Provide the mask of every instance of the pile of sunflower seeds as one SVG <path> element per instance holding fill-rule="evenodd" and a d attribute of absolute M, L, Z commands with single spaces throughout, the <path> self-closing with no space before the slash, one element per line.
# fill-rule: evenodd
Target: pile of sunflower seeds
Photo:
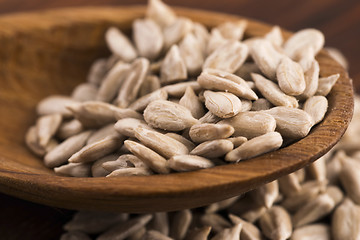
<path fill-rule="evenodd" d="M 125 176 L 134 175 L 165 174 L 175 171 L 190 171 L 238 161 L 251 158 L 279 148 L 286 142 L 297 140 L 306 136 L 312 127 L 323 119 L 328 107 L 327 95 L 340 75 L 319 76 L 319 65 L 315 57 L 324 45 L 324 35 L 316 29 L 301 30 L 285 41 L 279 27 L 274 27 L 265 36 L 243 39 L 247 26 L 246 20 L 226 22 L 208 31 L 204 25 L 176 15 L 170 8 L 158 0 L 150 0 L 145 18 L 133 21 L 131 39 L 114 26 L 106 30 L 105 39 L 112 54 L 109 58 L 96 60 L 91 68 L 86 82 L 76 87 L 70 96 L 48 96 L 37 105 L 37 123 L 29 129 L 26 135 L 26 143 L 35 154 L 44 158 L 44 164 L 59 174 L 77 177 Z"/>
<path fill-rule="evenodd" d="M 93 212 L 78 212 L 74 214 L 73 219 L 64 225 L 65 233 L 61 236 L 61 240 L 87 240 L 91 239 L 106 240 L 120 239 L 143 240 L 183 240 L 260 240 L 264 239 L 279 240 L 289 239 L 294 240 L 337 240 L 360 239 L 360 95 L 355 98 L 355 111 L 353 120 L 341 141 L 327 154 L 305 168 L 262 186 L 239 197 L 235 197 L 200 208 L 183 210 L 175 212 L 162 212 L 138 215 L 133 214 Z"/>

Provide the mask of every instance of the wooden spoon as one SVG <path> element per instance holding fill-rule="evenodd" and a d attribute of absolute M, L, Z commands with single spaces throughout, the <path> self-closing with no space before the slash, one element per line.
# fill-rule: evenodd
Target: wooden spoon
<path fill-rule="evenodd" d="M 313 129 L 308 136 L 289 146 L 253 159 L 193 172 L 139 177 L 99 178 L 75 178 L 56 176 L 52 170 L 46 168 L 39 158 L 30 153 L 24 142 L 24 136 L 27 128 L 35 122 L 35 105 L 43 98 L 52 94 L 70 94 L 73 88 L 86 79 L 86 74 L 92 61 L 99 57 L 108 55 L 104 40 L 104 31 L 111 26 L 116 26 L 129 33 L 132 21 L 144 15 L 145 7 L 128 7 L 114 8 L 98 7 L 56 10 L 4 16 L 0 18 L 0 115 L 0 192 L 28 200 L 52 206 L 73 209 L 102 210 L 115 210 L 125 212 L 143 212 L 166 211 L 197 207 L 228 198 L 243 193 L 305 166 L 330 150 L 342 136 L 350 121 L 353 110 L 353 95 L 352 82 L 345 70 L 323 51 L 317 57 L 321 67 L 321 75 L 326 76 L 337 73 L 341 75 L 329 96 L 329 108 L 324 120 Z M 226 21 L 237 20 L 241 17 L 204 11 L 176 8 L 177 13 L 212 27 Z M 270 30 L 271 26 L 250 20 L 245 36 L 262 36 Z M 288 37 L 291 33 L 284 31 L 284 36 Z"/>

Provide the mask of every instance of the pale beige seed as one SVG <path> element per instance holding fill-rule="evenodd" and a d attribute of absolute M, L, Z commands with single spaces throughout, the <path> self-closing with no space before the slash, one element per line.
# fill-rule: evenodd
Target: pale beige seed
<path fill-rule="evenodd" d="M 38 138 L 37 133 L 36 126 L 31 126 L 27 131 L 26 135 L 25 136 L 25 140 L 26 144 L 31 151 L 38 156 L 43 156 L 46 154 L 46 150 L 44 147 L 40 146 L 38 142 Z"/>
<path fill-rule="evenodd" d="M 284 43 L 283 47 L 286 54 L 291 58 L 295 60 L 297 60 L 302 52 L 309 48 L 313 50 L 315 55 L 320 51 L 324 44 L 324 36 L 319 30 L 313 29 L 304 29 L 299 31 L 294 34 Z"/>
<path fill-rule="evenodd" d="M 310 69 L 313 62 L 316 61 L 315 58 L 314 50 L 311 48 L 307 48 L 300 54 L 299 55 L 297 62 L 299 63 L 304 71 L 305 72 L 309 70 Z"/>
<path fill-rule="evenodd" d="M 306 83 L 306 87 L 303 93 L 299 96 L 296 98 L 303 100 L 311 97 L 314 96 L 318 89 L 319 81 L 319 74 L 320 68 L 318 62 L 315 60 L 313 60 L 310 65 L 309 69 L 308 70 L 304 72 L 305 81 Z"/>
<path fill-rule="evenodd" d="M 248 47 L 244 44 L 240 43 L 239 41 L 233 40 L 229 40 L 219 47 L 208 56 L 205 60 L 203 65 L 203 69 L 210 68 L 216 69 L 228 72 L 233 73 L 244 63 L 248 55 Z"/>
<path fill-rule="evenodd" d="M 227 161 L 233 162 L 251 158 L 277 149 L 281 146 L 283 141 L 281 135 L 277 132 L 270 132 L 263 135 L 254 138 L 249 140 L 233 150 L 226 154 L 225 159 Z"/>
<path fill-rule="evenodd" d="M 228 92 L 235 94 L 236 96 L 244 98 L 250 100 L 255 100 L 258 98 L 256 94 L 248 85 L 246 81 L 235 75 L 227 72 L 216 69 L 204 69 L 200 75 L 197 79 L 198 84 L 205 89 L 212 90 L 216 90 Z"/>
<path fill-rule="evenodd" d="M 218 29 L 214 28 L 213 28 L 210 33 L 210 34 L 206 47 L 205 51 L 205 55 L 209 56 L 210 55 L 219 47 L 226 43 L 228 40 L 223 37 L 223 36 Z"/>
<path fill-rule="evenodd" d="M 215 158 L 223 156 L 227 153 L 233 149 L 233 145 L 231 141 L 224 139 L 216 139 L 218 140 L 213 140 L 204 142 L 195 147 L 189 154 L 196 155 L 208 158 Z"/>
<path fill-rule="evenodd" d="M 148 227 L 153 230 L 155 230 L 167 236 L 169 235 L 170 228 L 169 224 L 169 220 L 168 213 L 166 212 L 157 212 L 153 214 L 153 218 Z"/>
<path fill-rule="evenodd" d="M 279 188 L 278 181 L 276 180 L 269 183 L 263 185 L 249 192 L 250 196 L 256 202 L 260 205 L 264 206 L 269 209 L 272 207 L 275 201 L 279 195 Z"/>
<path fill-rule="evenodd" d="M 90 67 L 87 77 L 87 82 L 88 82 L 97 86 L 99 86 L 101 83 L 108 70 L 106 64 L 107 66 L 107 59 L 105 59 L 101 58 L 94 61 Z"/>
<path fill-rule="evenodd" d="M 168 85 L 162 88 L 162 89 L 166 90 L 169 96 L 181 98 L 184 94 L 187 88 L 187 87 L 191 87 L 194 91 L 198 93 L 202 88 L 197 81 L 189 81 L 185 82 L 182 82 Z"/>
<path fill-rule="evenodd" d="M 335 202 L 335 206 L 339 204 L 343 201 L 344 197 L 344 193 L 342 191 L 339 187 L 333 185 L 329 185 L 326 189 L 325 193 L 329 195 L 334 201 Z"/>
<path fill-rule="evenodd" d="M 237 70 L 234 74 L 238 76 L 243 79 L 248 81 L 251 80 L 251 73 L 261 73 L 260 69 L 259 68 L 255 63 L 251 62 L 245 62 L 241 67 L 237 69 Z"/>
<path fill-rule="evenodd" d="M 334 240 L 353 239 L 360 239 L 360 207 L 352 202 L 348 197 L 343 202 L 335 211 L 332 217 L 332 236 Z"/>
<path fill-rule="evenodd" d="M 185 107 L 179 104 L 174 103 L 170 101 L 162 100 L 157 100 L 152 102 L 148 105 L 144 111 L 144 119 L 149 125 L 153 127 L 158 128 L 169 131 L 180 131 L 190 127 L 198 122 L 198 120 L 194 118 L 189 110 Z"/>
<path fill-rule="evenodd" d="M 305 176 L 306 178 L 305 173 L 306 175 L 304 168 L 302 168 L 294 172 L 299 180 L 300 183 L 303 183 L 305 180 Z"/>
<path fill-rule="evenodd" d="M 206 50 L 210 36 L 210 34 L 207 29 L 204 25 L 200 23 L 194 22 L 193 25 L 193 33 L 195 37 L 198 41 L 200 45 L 202 52 L 203 56 L 206 56 Z"/>
<path fill-rule="evenodd" d="M 64 118 L 68 118 L 72 116 L 72 112 L 68 110 L 67 105 L 74 104 L 78 103 L 78 102 L 67 96 L 57 95 L 52 95 L 43 99 L 38 103 L 36 107 L 36 111 L 38 115 L 44 115 L 57 114 L 57 113 L 61 114 Z"/>
<path fill-rule="evenodd" d="M 73 99 L 80 102 L 89 101 L 95 100 L 97 95 L 98 89 L 98 87 L 93 84 L 89 83 L 83 83 L 79 85 L 72 91 L 71 96 Z"/>
<path fill-rule="evenodd" d="M 139 97 L 141 97 L 146 95 L 159 89 L 160 89 L 161 86 L 159 77 L 155 75 L 147 75 L 143 83 L 140 88 L 139 93 Z M 150 63 L 150 67 L 151 69 L 151 65 Z M 160 67 L 159 65 L 159 69 L 160 71 Z"/>
<path fill-rule="evenodd" d="M 97 212 L 84 211 L 79 211 L 74 214 L 72 219 L 63 226 L 64 230 L 69 231 L 79 231 L 90 234 L 95 234 L 100 233 L 112 226 L 112 225 L 117 223 L 126 221 L 128 218 L 128 214 L 122 213 Z"/>
<path fill-rule="evenodd" d="M 321 182 L 322 181 L 326 181 L 326 166 L 325 157 L 323 156 L 321 157 L 315 161 L 309 164 L 307 168 L 309 175 L 314 179 Z"/>
<path fill-rule="evenodd" d="M 102 139 L 89 145 L 87 145 L 71 156 L 68 160 L 71 163 L 79 163 L 92 162 L 109 154 L 115 151 L 120 148 L 123 143 L 126 137 L 122 136 L 118 135 L 119 136 L 109 136 Z"/>
<path fill-rule="evenodd" d="M 131 152 L 140 159 L 152 170 L 157 173 L 166 174 L 170 172 L 170 170 L 168 166 L 167 165 L 167 160 L 149 148 L 141 144 L 134 141 L 127 140 L 123 143 L 129 150 Z"/>
<path fill-rule="evenodd" d="M 299 209 L 294 215 L 292 219 L 293 220 L 293 224 L 295 227 L 299 227 L 316 221 L 330 213 L 334 208 L 335 204 L 334 200 L 328 195 L 326 194 L 321 194 L 311 201 L 308 202 Z"/>
<path fill-rule="evenodd" d="M 225 239 L 230 240 L 240 240 L 240 233 L 242 228 L 242 224 L 240 223 L 230 228 L 225 229 L 218 233 L 218 234 L 211 238 L 211 240 L 221 240 Z"/>
<path fill-rule="evenodd" d="M 205 105 L 207 109 L 215 115 L 221 118 L 229 118 L 234 116 L 240 112 L 242 104 L 241 103 L 240 99 L 238 97 L 231 93 L 225 92 L 215 92 L 208 90 L 207 89 L 204 93 L 205 101 Z"/>
<path fill-rule="evenodd" d="M 284 40 L 282 35 L 281 28 L 279 26 L 275 26 L 263 37 L 267 40 L 270 41 L 273 45 L 278 47 L 282 46 Z"/>
<path fill-rule="evenodd" d="M 200 221 L 201 222 L 203 226 L 210 226 L 212 230 L 213 231 L 217 233 L 220 232 L 226 228 L 230 228 L 232 225 L 231 223 L 219 214 L 213 213 L 206 213 L 201 216 Z"/>
<path fill-rule="evenodd" d="M 226 139 L 230 141 L 233 143 L 235 149 L 236 148 L 238 147 L 247 141 L 247 138 L 240 136 L 238 137 L 231 137 Z"/>
<path fill-rule="evenodd" d="M 222 210 L 226 209 L 235 203 L 240 197 L 241 196 L 236 196 L 217 202 L 213 203 L 206 207 L 205 212 L 206 213 L 215 213 Z"/>
<path fill-rule="evenodd" d="M 96 99 L 97 101 L 110 102 L 115 98 L 121 86 L 125 80 L 130 69 L 130 65 L 119 61 L 111 68 L 104 78 L 101 84 L 97 93 Z"/>
<path fill-rule="evenodd" d="M 326 50 L 328 54 L 340 64 L 344 69 L 348 70 L 349 68 L 349 64 L 346 57 L 343 54 L 340 50 L 332 47 L 325 47 L 324 50 Z"/>
<path fill-rule="evenodd" d="M 265 213 L 259 220 L 260 227 L 262 231 L 265 236 L 272 240 L 285 240 L 289 238 L 291 236 L 292 232 L 292 225 L 291 218 L 288 212 L 283 208 L 279 206 L 274 206 Z"/>
<path fill-rule="evenodd" d="M 101 234 L 97 237 L 97 240 L 120 240 L 125 239 L 130 236 L 132 235 L 142 228 L 152 219 L 152 215 L 150 214 L 145 214 L 131 219 L 124 222 L 119 223 L 109 229 Z"/>
<path fill-rule="evenodd" d="M 266 113 L 262 112 L 253 112 L 247 111 L 249 112 L 242 112 L 238 114 L 234 117 L 220 121 L 218 124 L 228 124 L 234 127 L 235 131 L 233 132 L 234 136 L 241 136 L 245 137 L 249 139 L 271 132 L 275 131 L 276 126 L 276 122 L 274 117 Z"/>
<path fill-rule="evenodd" d="M 62 121 L 62 115 L 58 113 L 57 114 L 53 114 L 49 115 L 41 116 L 37 119 L 36 124 L 36 133 L 38 140 L 38 142 L 39 146 L 45 148 L 48 144 L 50 140 L 55 134 L 59 127 Z"/>
<path fill-rule="evenodd" d="M 68 163 L 68 164 L 57 167 L 54 168 L 55 173 L 61 175 L 73 177 L 91 177 L 91 164 L 87 163 Z"/>
<path fill-rule="evenodd" d="M 199 119 L 199 122 L 203 124 L 204 123 L 214 123 L 214 124 L 218 122 L 222 119 L 212 113 L 213 112 L 208 111 L 206 114 Z"/>
<path fill-rule="evenodd" d="M 182 171 L 180 172 L 187 171 L 191 171 L 206 168 L 210 168 L 214 166 L 214 163 L 208 159 L 199 156 L 193 155 L 175 155 L 168 160 L 168 166 L 172 169 L 176 171 Z"/>
<path fill-rule="evenodd" d="M 319 194 L 321 192 L 325 191 L 326 186 L 326 182 L 311 181 L 307 181 L 307 182 L 301 185 L 301 189 L 297 192 L 295 192 L 292 194 L 286 197 L 281 203 L 282 206 L 288 210 L 288 211 L 293 212 L 297 211 L 306 204 L 314 200 Z"/>
<path fill-rule="evenodd" d="M 144 238 L 140 238 L 140 239 L 145 240 L 173 240 L 173 238 L 171 238 L 164 234 L 160 232 L 154 230 L 150 230 L 148 231 L 147 231 L 143 237 Z"/>
<path fill-rule="evenodd" d="M 114 127 L 115 130 L 121 134 L 125 136 L 132 137 L 134 138 L 135 136 L 135 129 L 139 127 L 141 127 L 147 129 L 152 129 L 145 121 L 133 118 L 125 118 L 118 120 Z"/>
<path fill-rule="evenodd" d="M 76 119 L 80 121 L 84 127 L 93 128 L 101 127 L 110 123 L 115 123 L 116 119 L 133 117 L 131 118 L 142 118 L 142 115 L 133 110 L 129 109 L 125 109 L 119 108 L 111 104 L 95 101 L 89 101 L 87 102 L 79 103 L 66 106 L 73 112 Z"/>
<path fill-rule="evenodd" d="M 56 136 L 63 140 L 75 135 L 83 131 L 84 129 L 81 123 L 81 122 L 76 119 L 72 119 L 72 120 L 65 122 L 62 123 L 59 128 L 56 134 Z"/>
<path fill-rule="evenodd" d="M 286 175 L 278 179 L 279 186 L 280 192 L 286 196 L 287 197 L 293 195 L 297 193 L 301 190 L 301 186 L 298 178 L 296 174 L 295 173 L 291 173 L 291 174 Z"/>
<path fill-rule="evenodd" d="M 108 162 L 113 162 L 119 157 L 118 154 L 111 154 L 97 160 L 92 164 L 91 168 L 91 172 L 93 177 L 104 177 L 112 172 L 104 168 L 103 165 L 104 164 Z"/>
<path fill-rule="evenodd" d="M 331 184 L 337 184 L 339 181 L 339 175 L 341 171 L 342 167 L 342 160 L 348 157 L 344 151 L 340 150 L 338 150 L 331 159 L 327 162 L 326 167 L 326 177 L 328 180 L 330 185 Z"/>
<path fill-rule="evenodd" d="M 165 135 L 170 137 L 180 142 L 186 146 L 188 148 L 189 152 L 193 150 L 195 148 L 195 144 L 191 141 L 186 138 L 185 137 L 178 134 L 169 132 L 170 133 L 166 133 Z"/>
<path fill-rule="evenodd" d="M 186 35 L 192 31 L 193 24 L 191 20 L 187 18 L 182 17 L 178 17 L 172 24 L 167 26 L 163 31 L 164 39 L 164 49 L 166 50 L 173 46 L 174 45 L 179 43 Z"/>
<path fill-rule="evenodd" d="M 330 228 L 327 224 L 317 223 L 319 224 L 314 224 L 308 225 L 298 228 L 295 229 L 290 239 L 291 240 L 305 240 L 303 239 L 310 240 L 327 240 L 331 239 L 331 233 Z"/>
<path fill-rule="evenodd" d="M 140 56 L 151 60 L 157 58 L 161 51 L 164 45 L 164 40 L 163 35 L 161 29 L 157 24 L 157 23 L 150 19 L 136 19 L 133 23 L 133 37 L 137 51 Z"/>
<path fill-rule="evenodd" d="M 136 51 L 133 45 L 126 35 L 123 34 L 120 30 L 115 27 L 111 27 L 106 31 L 105 35 L 105 39 L 108 47 L 111 51 L 112 53 L 116 55 L 121 59 L 127 62 L 130 62 L 134 60 L 137 56 L 137 55 Z"/>
<path fill-rule="evenodd" d="M 149 62 L 150 61 L 145 58 L 138 58 L 131 64 L 131 68 L 128 73 L 126 78 L 120 88 L 119 91 L 116 101 L 117 106 L 120 107 L 125 108 L 134 101 L 135 101 L 138 95 L 140 87 L 144 81 L 149 68 Z"/>
<path fill-rule="evenodd" d="M 74 240 L 72 239 L 81 240 L 91 240 L 91 239 L 87 234 L 77 231 L 71 231 L 69 232 L 64 233 L 60 236 L 60 240 Z"/>
<path fill-rule="evenodd" d="M 169 83 L 176 82 L 180 80 L 185 80 L 187 77 L 187 69 L 184 61 L 180 54 L 180 51 L 177 45 L 173 45 L 167 53 L 161 65 L 160 76 L 161 83 Z"/>
<path fill-rule="evenodd" d="M 360 204 L 360 177 L 359 179 L 360 173 L 360 168 L 357 161 L 351 160 L 347 160 L 343 165 L 339 175 L 341 183 L 345 190 L 349 198 L 357 204 Z"/>
<path fill-rule="evenodd" d="M 274 106 L 266 99 L 264 98 L 259 98 L 259 99 L 254 101 L 252 104 L 251 111 L 256 111 L 267 110 L 271 108 L 272 107 Z"/>
<path fill-rule="evenodd" d="M 146 176 L 151 175 L 154 173 L 147 167 L 128 167 L 130 168 L 125 168 L 117 169 L 113 171 L 105 177 L 110 177 L 129 176 Z"/>
<path fill-rule="evenodd" d="M 204 60 L 204 59 L 200 43 L 196 37 L 191 33 L 188 33 L 181 42 L 180 41 L 179 48 L 180 54 L 186 66 L 189 76 L 197 76 L 201 71 Z"/>
<path fill-rule="evenodd" d="M 228 212 L 235 214 L 239 216 L 243 219 L 249 222 L 253 223 L 258 220 L 259 217 L 267 211 L 266 207 L 260 205 L 253 200 L 253 198 L 248 195 L 245 194 L 245 196 L 242 196 L 238 201 L 233 204 L 228 208 Z"/>
<path fill-rule="evenodd" d="M 131 167 L 139 168 L 148 168 L 147 165 L 144 164 L 144 162 L 134 155 L 130 154 L 123 154 L 119 156 L 113 161 L 104 162 L 102 165 L 103 168 L 111 172 L 118 169 L 125 168 L 133 168 Z M 109 156 L 116 156 L 116 154 L 112 155 Z"/>
<path fill-rule="evenodd" d="M 189 109 L 191 113 L 194 118 L 199 119 L 203 116 L 204 116 L 205 112 L 202 102 L 199 99 L 192 88 L 188 86 L 184 94 L 181 98 L 179 102 L 179 104 Z"/>
<path fill-rule="evenodd" d="M 230 137 L 234 132 L 234 128 L 231 125 L 227 124 L 220 124 L 204 123 L 202 124 L 198 124 L 194 125 L 190 128 L 189 135 L 192 141 L 197 143 L 218 139 L 222 139 Z"/>
<path fill-rule="evenodd" d="M 160 0 L 150 0 L 148 3 L 146 11 L 146 17 L 151 19 L 157 23 L 157 24 L 163 28 L 173 23 L 176 19 L 176 15 L 170 7 L 169 7 Z"/>
<path fill-rule="evenodd" d="M 161 155 L 166 158 L 171 158 L 172 156 L 179 155 L 188 154 L 188 150 L 186 146 L 180 142 L 164 134 L 157 132 L 153 130 L 150 130 L 143 128 L 140 127 L 135 129 L 135 137 L 140 140 L 141 143 L 155 151 Z"/>
<path fill-rule="evenodd" d="M 310 115 L 303 110 L 289 107 L 275 107 L 268 110 L 262 111 L 271 115 L 275 118 L 276 122 L 276 130 L 285 138 L 298 139 L 306 136 L 309 132 L 312 126 L 313 121 Z"/>
<path fill-rule="evenodd" d="M 106 64 L 105 66 L 107 71 L 109 71 L 113 66 L 114 68 L 114 65 L 120 61 L 122 60 L 117 56 L 113 54 L 109 56 L 106 60 Z"/>
<path fill-rule="evenodd" d="M 330 92 L 332 88 L 335 84 L 338 79 L 339 79 L 340 75 L 341 74 L 334 74 L 326 77 L 322 77 L 318 79 L 319 83 L 318 88 L 316 92 L 316 95 L 327 96 Z"/>
<path fill-rule="evenodd" d="M 191 210 L 187 209 L 176 212 L 173 219 L 170 230 L 170 236 L 175 239 L 180 239 L 178 240 L 184 239 L 188 230 L 193 217 L 192 214 Z"/>
<path fill-rule="evenodd" d="M 247 99 L 244 99 L 240 98 L 240 99 L 242 103 L 241 109 L 240 112 L 243 112 L 250 111 L 252 107 L 252 101 Z"/>
<path fill-rule="evenodd" d="M 289 58 L 288 57 L 284 57 L 280 62 L 277 68 L 276 73 L 276 77 L 280 88 L 285 94 L 295 96 L 299 95 L 303 93 L 306 87 L 306 81 L 305 83 L 304 73 L 301 66 L 297 63 L 293 61 Z"/>
<path fill-rule="evenodd" d="M 145 235 L 147 231 L 146 227 L 143 227 L 136 232 L 130 236 L 129 235 L 128 240 L 142 240 L 146 237 Z"/>
<path fill-rule="evenodd" d="M 141 97 L 136 100 L 131 104 L 127 107 L 129 108 L 139 112 L 142 112 L 147 106 L 150 102 L 157 100 L 165 100 L 169 97 L 168 96 L 167 92 L 163 89 L 160 89 L 155 91 Z"/>
<path fill-rule="evenodd" d="M 242 225 L 242 229 L 240 233 L 240 239 L 243 240 L 261 240 L 262 238 L 262 234 L 258 228 L 253 224 L 244 220 L 237 216 L 232 214 L 229 214 L 229 217 L 232 223 L 236 225 L 237 224 L 241 223 Z"/>
<path fill-rule="evenodd" d="M 258 39 L 253 41 L 251 45 L 250 52 L 251 56 L 261 71 L 263 73 L 270 79 L 275 79 L 276 75 L 276 68 L 277 70 L 279 64 L 283 57 L 283 55 L 278 52 L 271 43 L 270 41 L 263 39 Z"/>
<path fill-rule="evenodd" d="M 247 21 L 245 20 L 239 20 L 237 21 L 231 22 L 227 22 L 223 23 L 216 27 L 220 32 L 222 36 L 226 39 L 237 40 L 241 40 L 243 37 L 245 30 L 247 26 Z"/>
<path fill-rule="evenodd" d="M 50 168 L 56 167 L 67 162 L 70 157 L 84 146 L 85 146 L 87 140 L 92 133 L 92 131 L 87 131 L 80 133 L 69 138 L 64 141 L 45 155 L 44 160 L 45 165 Z"/>
<path fill-rule="evenodd" d="M 93 144 L 93 143 L 101 140 L 105 138 L 105 137 L 112 136 L 116 137 L 121 135 L 114 129 L 114 124 L 109 124 L 105 126 L 94 131 L 87 141 L 87 145 Z"/>
<path fill-rule="evenodd" d="M 185 240 L 208 240 L 208 237 L 210 233 L 211 229 L 211 227 L 209 226 L 203 226 L 205 227 L 197 228 L 193 229 L 189 231 Z"/>
<path fill-rule="evenodd" d="M 263 77 L 262 75 L 253 73 L 254 74 L 251 74 L 252 78 L 255 83 L 256 87 L 264 97 L 274 105 L 277 106 L 284 106 L 296 108 L 298 107 L 298 102 L 295 97 L 287 95 L 283 92 L 281 90 L 277 84 Z"/>

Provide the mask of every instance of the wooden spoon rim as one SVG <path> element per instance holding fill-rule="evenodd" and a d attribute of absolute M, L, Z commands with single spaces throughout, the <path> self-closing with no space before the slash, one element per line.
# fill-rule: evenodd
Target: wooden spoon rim
<path fill-rule="evenodd" d="M 45 174 L 29 173 L 18 169 L 16 164 L 0 165 L 0 191 L 12 195 L 33 201 L 53 206 L 74 209 L 118 210 L 128 212 L 165 211 L 196 207 L 237 195 L 303 167 L 321 156 L 333 147 L 343 134 L 351 119 L 353 110 L 353 93 L 352 82 L 345 70 L 323 50 L 317 57 L 321 66 L 321 75 L 326 76 L 340 72 L 340 77 L 329 96 L 329 108 L 324 121 L 314 127 L 308 136 L 289 146 L 261 156 L 235 164 L 230 164 L 192 172 L 161 175 L 130 177 L 102 178 L 72 178 Z M 206 22 L 211 27 L 222 21 L 240 19 L 240 17 L 231 15 L 183 8 L 176 8 L 177 14 Z M 144 6 L 138 7 L 105 8 L 101 7 L 76 9 L 81 11 L 77 20 L 82 21 L 85 16 L 104 11 L 127 13 L 133 18 L 141 16 L 144 12 Z M 71 15 L 67 9 L 47 11 L 44 17 L 38 12 L 5 16 L 0 18 L 0 22 L 5 21 L 28 18 L 35 18 L 40 22 L 52 15 L 57 17 Z M 270 30 L 270 26 L 250 19 L 248 35 L 256 35 L 257 31 L 251 28 L 258 27 Z M 3 157 L 0 152 L 0 159 L 7 162 L 10 160 Z M 284 36 L 289 36 L 290 32 L 284 31 Z"/>

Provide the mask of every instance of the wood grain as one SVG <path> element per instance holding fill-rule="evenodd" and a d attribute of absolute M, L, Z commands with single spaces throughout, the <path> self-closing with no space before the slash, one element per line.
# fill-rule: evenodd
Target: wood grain
<path fill-rule="evenodd" d="M 143 15 L 144 7 L 130 7 L 128 8 L 85 8 L 73 10 L 46 11 L 39 14 L 19 14 L 0 18 L 0 42 L 3 48 L 0 52 L 0 70 L 2 87 L 0 91 L 0 112 L 2 116 L 0 120 L 0 191 L 11 195 L 47 205 L 71 209 L 112 210 L 128 212 L 166 211 L 200 206 L 234 196 L 300 168 L 324 154 L 338 141 L 348 124 L 352 114 L 353 98 L 351 82 L 346 72 L 323 51 L 318 56 L 322 77 L 339 72 L 341 76 L 329 97 L 329 110 L 324 121 L 312 130 L 309 136 L 281 150 L 233 165 L 221 166 L 195 172 L 140 177 L 98 178 L 74 178 L 56 176 L 25 148 L 23 139 L 26 129 L 34 122 L 35 114 L 34 107 L 39 100 L 48 95 L 56 93 L 69 94 L 75 85 L 84 81 L 90 63 L 96 58 L 107 54 L 103 38 L 104 31 L 113 24 L 126 31 L 130 29 L 132 20 Z M 224 21 L 238 19 L 234 16 L 178 8 L 178 15 L 186 16 L 203 23 L 210 27 L 215 26 Z M 269 25 L 251 21 L 246 35 L 251 36 L 262 35 L 271 29 Z M 283 33 L 288 36 L 288 32 Z"/>

